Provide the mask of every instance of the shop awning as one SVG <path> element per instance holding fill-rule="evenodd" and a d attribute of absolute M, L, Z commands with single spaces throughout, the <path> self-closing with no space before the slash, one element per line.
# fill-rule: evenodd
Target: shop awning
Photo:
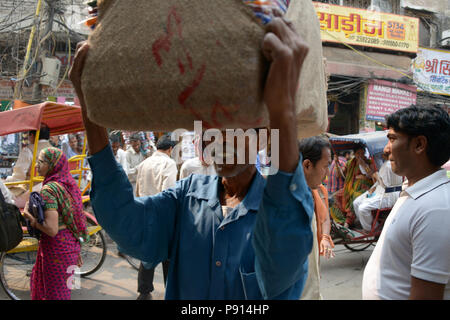
<path fill-rule="evenodd" d="M 81 110 L 80 106 L 72 106 L 50 102 L 46 102 L 39 104 L 30 106 L 8 111 L 0 112 L 0 135 L 22 132 L 39 129 L 42 122 L 50 128 L 50 132 L 52 136 L 67 133 L 83 131 L 84 127 L 82 119 Z"/>
<path fill-rule="evenodd" d="M 412 76 L 412 73 L 410 69 L 411 62 L 411 58 L 407 56 L 401 56 L 385 53 L 361 51 L 362 55 L 352 50 L 339 48 L 335 47 L 323 46 L 323 54 L 326 59 L 327 64 L 326 69 L 330 75 L 340 75 L 365 78 L 379 78 L 397 80 L 405 76 L 405 74 Z"/>
<path fill-rule="evenodd" d="M 333 136 L 329 138 L 332 145 L 333 150 L 336 151 L 348 150 L 353 149 L 355 145 L 360 144 L 366 147 L 371 155 L 378 155 L 383 153 L 383 150 L 386 145 L 388 141 L 387 135 L 387 131 L 373 131 L 375 132 L 370 132 L 340 136 Z"/>

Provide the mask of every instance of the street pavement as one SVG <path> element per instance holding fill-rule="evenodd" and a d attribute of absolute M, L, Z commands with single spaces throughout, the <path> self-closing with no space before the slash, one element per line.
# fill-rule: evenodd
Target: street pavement
<path fill-rule="evenodd" d="M 85 278 L 81 278 L 81 288 L 72 291 L 72 300 L 135 300 L 137 297 L 137 271 L 124 259 L 118 256 L 116 245 L 107 236 L 108 242 L 108 253 L 102 268 L 90 276 Z M 325 300 L 357 300 L 361 299 L 361 285 L 364 268 L 374 247 L 372 246 L 361 252 L 351 252 L 340 244 L 335 247 L 336 258 L 328 260 L 321 258 L 321 269 L 322 277 L 321 281 L 322 295 Z M 152 295 L 154 300 L 164 300 L 164 287 L 161 263 L 155 271 L 154 285 L 155 289 Z M 4 292 L 0 289 L 0 300 L 6 300 L 8 299 Z"/>
<path fill-rule="evenodd" d="M 336 245 L 334 250 L 336 255 L 334 258 L 328 260 L 324 258 L 321 258 L 321 292 L 324 300 L 362 300 L 362 279 L 365 266 L 372 252 L 375 247 L 372 245 L 364 250 L 359 252 L 353 252 L 349 250 L 342 245 Z"/>

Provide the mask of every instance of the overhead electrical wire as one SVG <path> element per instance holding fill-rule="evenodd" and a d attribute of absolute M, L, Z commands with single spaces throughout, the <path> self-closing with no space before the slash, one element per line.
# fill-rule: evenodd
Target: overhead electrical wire
<path fill-rule="evenodd" d="M 69 28 L 66 29 L 67 34 L 68 48 L 68 60 L 64 74 L 57 86 L 54 88 L 53 93 L 54 94 L 55 94 L 65 80 L 67 76 L 70 67 L 71 55 L 71 44 Z M 65 24 L 65 20 L 64 15 L 60 15 L 60 17 L 63 21 L 64 26 Z"/>
<path fill-rule="evenodd" d="M 27 68 L 28 64 L 28 60 L 31 53 L 31 47 L 33 43 L 36 30 L 37 19 L 39 19 L 42 2 L 42 0 L 38 0 L 37 3 L 35 14 L 35 22 L 32 27 L 30 34 L 28 43 L 24 60 L 22 70 L 19 74 L 17 78 L 20 79 L 16 86 L 15 85 L 14 95 L 14 99 L 21 99 L 22 97 L 22 83 L 31 67 Z"/>
<path fill-rule="evenodd" d="M 69 15 L 76 15 L 79 11 L 78 6 L 84 9 L 84 3 L 80 0 L 76 1 L 72 0 L 46 0 L 20 1 L 10 0 L 1 6 L 9 11 L 0 19 L 0 76 L 7 77 L 17 83 L 14 87 L 15 91 L 11 97 L 14 99 L 23 99 L 24 87 L 30 85 L 29 79 L 35 79 L 40 69 L 35 66 L 43 52 L 42 45 L 49 40 L 53 42 L 48 49 L 50 50 L 46 56 L 54 56 L 59 45 L 65 43 L 65 51 L 68 56 L 68 63 L 62 73 L 58 78 L 58 84 L 52 91 L 54 94 L 60 88 L 67 79 L 68 72 L 70 68 L 70 61 L 72 57 L 73 43 L 87 39 L 84 34 L 79 33 L 67 25 L 64 15 L 67 7 Z M 53 6 L 55 10 L 55 19 L 52 21 L 60 27 L 54 31 L 50 28 L 51 32 L 44 34 L 43 30 L 46 25 L 48 31 L 48 21 L 52 18 L 46 10 L 40 10 L 44 5 Z M 32 6 L 35 13 L 29 14 Z M 27 38 L 28 44 L 24 40 L 24 34 Z M 59 34 L 64 35 L 65 41 L 59 35 Z M 39 10 L 39 15 L 35 14 Z"/>
<path fill-rule="evenodd" d="M 397 72 L 401 74 L 415 84 L 415 85 L 422 90 L 417 91 L 417 95 L 422 99 L 428 99 L 428 102 L 431 103 L 435 102 L 435 100 L 439 100 L 445 103 L 450 103 L 450 97 L 431 93 L 427 91 L 425 87 L 424 87 L 419 83 L 415 83 L 413 77 L 398 69 L 392 66 L 387 65 L 363 53 L 352 46 L 344 42 L 326 30 L 323 30 L 329 35 L 353 51 L 365 58 L 377 64 L 393 71 Z M 345 86 L 338 88 L 334 88 L 328 89 L 329 92 L 336 91 L 347 88 Z M 363 79 L 360 83 L 365 81 Z M 346 78 L 340 75 L 338 76 Z M 328 83 L 331 85 L 334 83 Z M 367 80 L 368 78 L 364 78 Z"/>

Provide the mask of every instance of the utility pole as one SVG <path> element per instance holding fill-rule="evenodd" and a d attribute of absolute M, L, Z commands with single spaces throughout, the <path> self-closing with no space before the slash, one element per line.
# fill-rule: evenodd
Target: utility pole
<path fill-rule="evenodd" d="M 31 53 L 31 49 L 35 34 L 39 16 L 41 10 L 42 0 L 37 0 L 37 4 L 34 19 L 35 20 L 31 30 L 28 43 L 24 61 L 22 69 L 18 76 L 18 81 L 15 86 L 14 95 L 14 99 L 22 99 L 22 91 L 23 85 L 25 78 L 31 67 L 28 66 L 29 61 Z"/>
<path fill-rule="evenodd" d="M 43 59 L 48 56 L 51 51 L 51 43 L 48 38 L 44 42 L 39 44 L 40 48 L 36 49 L 41 51 L 39 57 L 40 62 L 38 65 L 37 76 L 33 84 L 32 97 L 31 101 L 33 104 L 36 103 L 42 102 L 43 98 L 42 93 L 42 85 L 40 84 L 40 80 L 43 75 Z M 59 0 L 45 0 L 47 7 L 47 20 L 44 33 L 42 39 L 48 37 L 53 30 L 54 17 L 56 10 L 55 6 Z"/>

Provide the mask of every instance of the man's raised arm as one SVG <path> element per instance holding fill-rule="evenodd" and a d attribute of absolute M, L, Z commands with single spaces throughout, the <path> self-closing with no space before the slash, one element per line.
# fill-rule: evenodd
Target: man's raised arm
<path fill-rule="evenodd" d="M 263 43 L 263 52 L 271 64 L 264 92 L 264 99 L 269 112 L 271 129 L 278 129 L 281 140 L 279 144 L 279 170 L 277 174 L 268 176 L 267 183 L 255 226 L 253 241 L 256 257 L 255 268 L 259 285 L 264 297 L 268 299 L 299 299 L 307 274 L 307 259 L 312 247 L 312 241 L 311 220 L 313 212 L 312 196 L 307 186 L 303 172 L 297 137 L 296 114 L 295 98 L 299 83 L 300 74 L 303 62 L 308 52 L 308 47 L 296 33 L 290 23 L 281 18 L 276 18 L 267 27 L 267 31 Z"/>

